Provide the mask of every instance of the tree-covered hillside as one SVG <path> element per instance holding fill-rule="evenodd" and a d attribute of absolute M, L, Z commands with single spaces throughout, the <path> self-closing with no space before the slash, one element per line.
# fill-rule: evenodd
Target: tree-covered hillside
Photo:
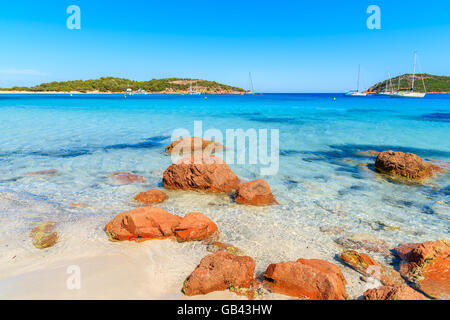
<path fill-rule="evenodd" d="M 91 80 L 78 80 L 44 83 L 31 87 L 14 87 L 0 90 L 23 91 L 32 91 L 36 92 L 45 91 L 60 91 L 67 92 L 71 91 L 86 92 L 90 91 L 111 92 L 124 92 L 128 88 L 135 90 L 142 89 L 151 92 L 171 92 L 188 91 L 191 83 L 193 90 L 203 92 L 245 92 L 241 88 L 225 85 L 214 81 L 210 81 L 195 79 L 173 78 L 159 79 L 154 79 L 147 81 L 135 81 L 123 78 L 109 77 L 102 77 L 102 78 Z"/>
<path fill-rule="evenodd" d="M 414 92 L 424 92 L 424 88 L 423 84 L 425 82 L 426 92 L 441 92 L 450 93 L 450 77 L 444 76 L 439 76 L 427 74 L 416 74 L 415 79 Z M 386 91 L 386 85 L 387 87 L 387 91 L 391 91 L 391 82 L 394 92 L 400 87 L 400 90 L 407 90 L 411 89 L 412 85 L 412 74 L 405 74 L 400 76 L 380 82 L 376 84 L 369 89 L 370 92 L 379 92 Z M 400 80 L 400 86 L 399 84 L 399 78 Z"/>

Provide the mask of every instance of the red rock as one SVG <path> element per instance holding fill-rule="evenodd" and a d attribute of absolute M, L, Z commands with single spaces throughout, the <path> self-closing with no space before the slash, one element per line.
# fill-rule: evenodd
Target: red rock
<path fill-rule="evenodd" d="M 262 179 L 246 182 L 239 184 L 235 194 L 235 202 L 242 204 L 259 206 L 260 205 L 264 205 L 277 204 L 277 202 L 271 191 L 270 187 L 266 181 Z"/>
<path fill-rule="evenodd" d="M 183 293 L 189 296 L 209 293 L 215 291 L 221 291 L 233 288 L 250 288 L 254 275 L 255 264 L 252 258 L 247 256 L 237 256 L 224 251 L 218 251 L 203 258 L 200 263 L 185 281 L 182 290 Z"/>
<path fill-rule="evenodd" d="M 375 163 L 375 167 L 377 171 L 388 174 L 414 180 L 424 180 L 433 176 L 433 173 L 439 171 L 440 168 L 430 163 L 425 162 L 415 154 L 391 151 L 383 151 L 378 156 Z"/>
<path fill-rule="evenodd" d="M 192 212 L 194 213 L 189 213 L 181 220 L 179 225 L 174 229 L 175 236 L 179 242 L 199 240 L 203 240 L 208 238 L 218 230 L 217 225 L 203 214 L 199 212 Z"/>
<path fill-rule="evenodd" d="M 58 172 L 58 170 L 54 169 L 51 169 L 47 170 L 37 171 L 33 172 L 25 173 L 25 175 L 50 175 L 57 174 Z"/>
<path fill-rule="evenodd" d="M 348 298 L 345 288 L 346 281 L 340 269 L 335 265 L 327 261 L 315 259 L 299 259 L 296 261 L 283 262 L 269 265 L 265 273 L 265 284 L 271 291 L 291 296 L 315 300 L 344 300 Z"/>
<path fill-rule="evenodd" d="M 146 179 L 142 176 L 137 175 L 132 173 L 126 172 L 115 172 L 110 175 L 114 178 L 119 182 L 124 184 L 137 182 L 140 183 L 145 183 L 146 181 Z"/>
<path fill-rule="evenodd" d="M 352 250 L 346 250 L 340 254 L 339 258 L 348 265 L 357 271 L 366 276 L 374 277 L 379 280 L 382 284 L 387 285 L 393 285 L 404 284 L 404 281 L 399 273 L 393 269 L 389 267 L 382 265 L 378 263 L 372 258 L 369 255 Z"/>
<path fill-rule="evenodd" d="M 400 257 L 404 260 L 400 265 L 400 273 L 413 284 L 415 288 L 434 298 L 447 300 L 450 299 L 450 241 L 446 240 L 441 240 L 437 241 L 428 241 L 423 243 L 411 244 L 411 243 L 400 246 L 394 249 Z"/>
<path fill-rule="evenodd" d="M 407 285 L 403 284 L 404 285 L 382 286 L 378 288 L 365 291 L 363 295 L 365 300 L 427 300 L 427 298 Z"/>
<path fill-rule="evenodd" d="M 221 158 L 213 155 L 203 154 L 195 154 L 183 158 L 168 167 L 163 174 L 163 184 L 165 188 L 172 189 L 192 190 L 212 192 L 229 192 L 235 190 L 239 184 L 239 179 Z"/>
<path fill-rule="evenodd" d="M 173 231 L 180 222 L 181 218 L 166 211 L 158 207 L 142 207 L 130 211 L 121 213 L 106 225 L 105 229 L 111 240 L 143 240 L 167 238 L 173 236 Z"/>
<path fill-rule="evenodd" d="M 147 204 L 151 204 L 160 203 L 166 200 L 168 197 L 166 193 L 160 190 L 156 189 L 151 189 L 145 192 L 142 192 L 135 196 L 135 200 Z"/>
<path fill-rule="evenodd" d="M 197 137 L 188 137 L 176 140 L 166 147 L 166 153 L 184 154 L 198 152 L 212 153 L 220 151 L 224 149 L 223 145 L 215 141 L 205 140 L 201 138 Z"/>

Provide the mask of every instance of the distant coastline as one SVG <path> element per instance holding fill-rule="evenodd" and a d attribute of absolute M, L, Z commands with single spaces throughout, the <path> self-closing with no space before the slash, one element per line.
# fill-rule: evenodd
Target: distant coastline
<path fill-rule="evenodd" d="M 60 95 L 75 94 L 79 95 L 88 94 L 114 95 L 125 95 L 126 93 L 125 91 L 121 92 L 112 92 L 90 91 L 85 92 L 73 91 L 22 91 L 4 90 L 0 90 L 0 94 L 49 94 L 47 95 L 54 94 L 62 94 Z M 236 91 L 212 92 L 205 91 L 201 94 L 208 95 L 242 95 L 245 93 Z M 162 91 L 160 92 L 147 92 L 146 95 L 153 95 L 151 94 L 157 95 L 161 94 L 172 95 L 185 95 L 188 93 L 185 91 Z"/>
<path fill-rule="evenodd" d="M 39 94 L 126 94 L 128 89 L 134 93 L 144 92 L 147 94 L 188 94 L 192 89 L 192 92 L 204 94 L 244 94 L 245 90 L 241 88 L 227 85 L 212 81 L 198 79 L 180 78 L 174 78 L 154 79 L 147 81 L 136 81 L 122 78 L 108 77 L 102 77 L 98 79 L 82 80 L 75 80 L 44 83 L 30 87 L 24 87 L 0 88 L 0 94 L 30 94 L 34 93 Z"/>

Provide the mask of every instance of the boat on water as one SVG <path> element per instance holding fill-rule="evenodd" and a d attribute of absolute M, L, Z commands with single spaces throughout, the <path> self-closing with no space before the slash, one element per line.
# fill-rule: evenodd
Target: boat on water
<path fill-rule="evenodd" d="M 381 95 L 390 96 L 394 93 L 393 87 L 392 80 L 390 73 L 388 71 L 389 87 L 388 89 L 388 83 L 386 83 L 385 90 L 386 91 L 378 92 L 377 95 Z M 390 87 L 390 91 L 389 89 Z"/>
<path fill-rule="evenodd" d="M 133 92 L 131 88 L 127 88 L 126 91 L 126 95 L 130 96 L 133 95 Z"/>
<path fill-rule="evenodd" d="M 140 88 L 140 89 L 137 90 L 136 94 L 139 95 L 145 95 L 146 93 L 146 91 Z"/>
<path fill-rule="evenodd" d="M 188 94 L 191 95 L 201 95 L 201 93 L 196 91 L 193 91 L 192 88 L 192 83 L 191 81 Z"/>
<path fill-rule="evenodd" d="M 358 73 L 357 88 L 356 90 L 352 90 L 348 91 L 344 94 L 344 96 L 351 97 L 362 97 L 367 96 L 367 93 L 365 92 L 359 92 L 360 78 L 360 73 L 361 69 L 359 64 L 358 69 Z"/>
<path fill-rule="evenodd" d="M 245 95 L 255 95 L 254 89 L 253 87 L 253 83 L 252 79 L 251 72 L 249 72 L 249 81 L 248 90 L 245 91 Z"/>
<path fill-rule="evenodd" d="M 411 89 L 408 91 L 400 91 L 400 77 L 399 80 L 399 84 L 398 91 L 392 94 L 391 97 L 396 98 L 421 98 L 425 97 L 426 93 L 426 89 L 424 79 L 422 75 L 422 79 L 424 91 L 425 92 L 414 92 L 415 77 L 417 58 L 417 53 L 415 50 L 414 55 L 414 64 L 413 69 L 412 82 Z"/>

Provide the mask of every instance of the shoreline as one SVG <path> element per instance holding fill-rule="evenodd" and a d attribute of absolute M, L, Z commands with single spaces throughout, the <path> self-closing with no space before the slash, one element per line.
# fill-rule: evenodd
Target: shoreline
<path fill-rule="evenodd" d="M 126 92 L 105 92 L 95 91 L 83 92 L 75 91 L 69 92 L 63 91 L 65 92 L 59 91 L 8 91 L 0 90 L 0 94 L 67 94 L 75 94 L 79 95 L 88 94 L 94 94 L 117 95 L 126 95 Z M 232 92 L 202 92 L 201 95 L 244 95 L 244 93 L 242 92 L 230 91 Z M 188 95 L 188 92 L 173 92 L 163 91 L 161 92 L 151 92 L 143 94 L 132 94 L 135 95 L 153 95 L 157 94 L 178 95 Z"/>
<path fill-rule="evenodd" d="M 37 94 L 48 95 L 55 94 L 68 95 L 72 94 L 81 95 L 90 95 L 94 94 L 105 95 L 126 95 L 126 92 L 106 92 L 94 91 L 84 92 L 74 91 L 70 92 L 52 91 L 8 91 L 0 90 L 0 95 L 15 94 Z M 144 94 L 132 94 L 135 95 L 181 95 L 190 95 L 185 92 L 171 92 L 163 91 L 161 92 L 151 92 Z M 246 95 L 242 92 L 234 92 L 202 92 L 201 95 Z M 436 94 L 450 94 L 450 92 L 427 92 L 427 95 Z M 312 93 L 301 92 L 296 93 L 290 93 L 293 94 L 310 94 Z M 260 95 L 264 93 L 259 93 L 254 95 Z M 338 93 L 328 93 L 331 94 L 340 94 Z M 317 93 L 320 94 L 328 94 L 324 92 L 325 93 Z M 376 93 L 372 93 L 370 94 L 376 95 Z"/>

